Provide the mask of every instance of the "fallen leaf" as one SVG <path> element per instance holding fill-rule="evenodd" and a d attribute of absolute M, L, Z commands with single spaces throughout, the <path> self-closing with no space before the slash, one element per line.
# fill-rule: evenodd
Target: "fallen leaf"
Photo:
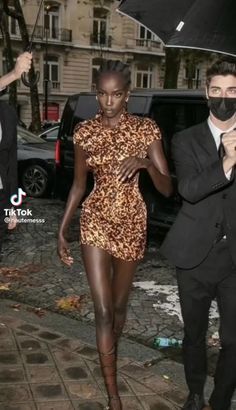
<path fill-rule="evenodd" d="M 68 311 L 80 309 L 81 308 L 81 304 L 84 300 L 86 297 L 86 295 L 81 295 L 79 296 L 73 295 L 66 297 L 60 299 L 56 301 L 57 308 L 64 310 L 70 310 Z"/>
<path fill-rule="evenodd" d="M 14 309 L 18 309 L 18 311 L 21 306 L 21 304 L 12 304 L 14 305 L 10 305 L 8 306 Z"/>
<path fill-rule="evenodd" d="M 9 290 L 10 287 L 10 283 L 6 283 L 2 284 L 4 283 L 0 283 L 0 291 L 5 291 Z"/>

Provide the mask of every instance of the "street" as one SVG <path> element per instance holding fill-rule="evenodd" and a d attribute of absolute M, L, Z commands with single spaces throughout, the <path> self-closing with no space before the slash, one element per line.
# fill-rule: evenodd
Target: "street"
<path fill-rule="evenodd" d="M 28 304 L 35 308 L 35 312 L 39 315 L 45 310 L 62 313 L 84 322 L 94 322 L 93 306 L 82 262 L 78 240 L 79 232 L 79 212 L 72 222 L 68 239 L 75 262 L 71 269 L 63 265 L 58 258 L 56 250 L 57 233 L 65 202 L 53 199 L 27 199 L 21 209 L 30 209 L 30 218 L 45 219 L 45 223 L 19 223 L 16 230 L 10 233 L 5 244 L 1 266 L 0 281 L 1 285 L 6 285 L 0 293 L 1 297 Z M 159 253 L 158 248 L 164 235 L 153 227 L 149 229 L 147 252 L 144 259 L 139 266 L 134 281 L 130 299 L 127 320 L 124 332 L 125 337 L 151 347 L 155 337 L 173 337 L 177 339 L 182 339 L 182 324 L 175 277 L 175 271 Z M 211 374 L 214 368 L 218 347 L 217 329 L 218 323 L 215 302 L 213 302 L 210 318 L 209 337 L 209 373 Z M 181 362 L 181 350 L 177 348 L 162 349 L 165 356 Z"/>

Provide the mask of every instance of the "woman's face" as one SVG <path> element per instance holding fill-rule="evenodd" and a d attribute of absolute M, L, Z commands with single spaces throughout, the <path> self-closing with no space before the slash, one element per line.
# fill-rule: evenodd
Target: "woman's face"
<path fill-rule="evenodd" d="M 100 76 L 97 87 L 97 97 L 100 107 L 104 114 L 107 118 L 112 119 L 119 117 L 128 100 L 129 95 L 129 91 L 125 84 L 122 74 L 118 73 L 105 73 Z"/>

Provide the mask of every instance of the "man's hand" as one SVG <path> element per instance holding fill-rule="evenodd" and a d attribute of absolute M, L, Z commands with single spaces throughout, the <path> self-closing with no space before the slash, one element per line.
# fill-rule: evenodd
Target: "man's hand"
<path fill-rule="evenodd" d="M 223 135 L 222 141 L 224 148 L 226 157 L 231 158 L 233 161 L 234 159 L 234 165 L 236 162 L 236 130 L 235 130 L 228 132 Z"/>
<path fill-rule="evenodd" d="M 230 172 L 235 165 L 236 163 L 236 130 L 234 130 L 224 134 L 222 138 L 222 143 L 224 147 L 225 153 L 225 155 L 223 161 L 223 168 L 226 175 Z"/>
<path fill-rule="evenodd" d="M 15 66 L 13 70 L 14 74 L 16 79 L 19 79 L 23 73 L 28 73 L 30 69 L 32 61 L 32 53 L 27 52 L 23 52 L 25 53 L 20 54 L 17 58 Z"/>

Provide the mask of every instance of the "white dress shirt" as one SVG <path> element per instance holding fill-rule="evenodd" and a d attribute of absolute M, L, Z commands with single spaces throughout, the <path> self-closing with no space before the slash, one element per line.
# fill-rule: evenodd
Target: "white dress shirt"
<path fill-rule="evenodd" d="M 208 124 L 212 134 L 218 151 L 220 145 L 221 139 L 221 137 L 220 137 L 223 132 L 226 133 L 232 131 L 235 127 L 236 129 L 236 123 L 231 127 L 228 129 L 223 131 L 216 126 L 211 120 L 209 116 L 208 120 Z M 225 174 L 228 179 L 230 179 L 232 171 L 232 169 Z"/>

